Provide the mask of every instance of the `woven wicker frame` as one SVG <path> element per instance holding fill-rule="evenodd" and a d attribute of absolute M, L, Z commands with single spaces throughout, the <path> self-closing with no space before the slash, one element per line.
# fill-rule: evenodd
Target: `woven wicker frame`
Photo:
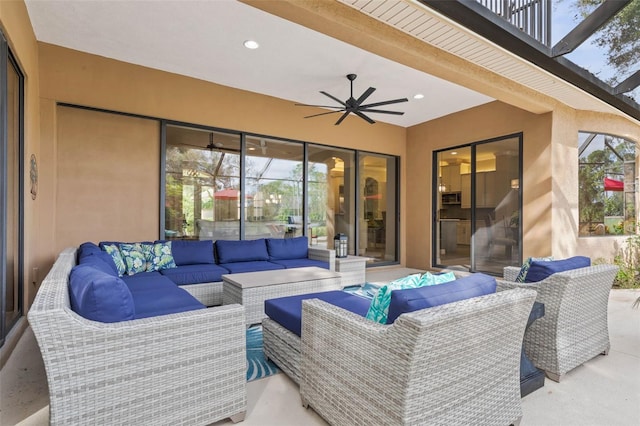
<path fill-rule="evenodd" d="M 522 415 L 520 402 L 519 363 L 525 324 L 535 297 L 535 292 L 518 290 L 503 292 L 402 315 L 393 325 L 381 325 L 317 299 L 303 302 L 303 310 L 300 366 L 294 365 L 297 355 L 293 335 L 268 319 L 263 322 L 265 354 L 279 365 L 288 374 L 300 372 L 299 382 L 303 404 L 308 404 L 332 425 L 480 424 L 505 425 L 518 422 Z"/>
<path fill-rule="evenodd" d="M 245 308 L 246 326 L 260 323 L 267 316 L 264 312 L 264 302 L 269 299 L 302 294 L 342 289 L 340 276 L 338 275 L 331 278 L 313 279 L 291 283 L 285 282 L 278 284 L 245 288 L 241 288 L 231 283 L 224 281 L 225 277 L 223 275 L 223 300 L 224 304 L 242 304 Z M 283 280 L 286 280 L 287 270 L 283 270 L 282 273 Z M 259 271 L 254 274 L 259 277 Z"/>
<path fill-rule="evenodd" d="M 508 266 L 504 271 L 504 280 L 498 280 L 498 290 L 517 288 L 533 289 L 537 291 L 537 301 L 545 304 L 545 315 L 533 323 L 526 332 L 524 341 L 525 351 L 536 367 L 545 370 L 547 377 L 558 382 L 562 376 L 576 367 L 600 354 L 607 353 L 610 347 L 607 315 L 609 295 L 618 267 L 613 265 L 596 265 L 588 267 L 554 274 L 542 281 L 535 283 L 513 283 L 520 269 Z"/>
<path fill-rule="evenodd" d="M 208 424 L 229 417 L 236 421 L 243 420 L 246 409 L 246 373 L 244 311 L 243 306 L 233 305 L 116 323 L 103 323 L 87 320 L 71 311 L 68 293 L 69 272 L 75 264 L 75 249 L 64 250 L 43 282 L 28 316 L 43 357 L 49 388 L 50 424 L 117 424 L 144 425 Z"/>

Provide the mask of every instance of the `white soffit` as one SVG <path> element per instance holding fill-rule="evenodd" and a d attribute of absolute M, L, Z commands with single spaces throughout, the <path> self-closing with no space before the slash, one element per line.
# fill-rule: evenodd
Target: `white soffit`
<path fill-rule="evenodd" d="M 346 101 L 350 94 L 346 74 L 353 73 L 359 75 L 354 84 L 354 97 L 358 96 L 371 86 L 378 89 L 366 100 L 371 103 L 406 97 L 409 102 L 388 106 L 390 110 L 406 112 L 403 116 L 371 114 L 373 120 L 407 127 L 493 101 L 490 97 L 379 56 L 242 3 L 229 0 L 201 1 L 47 1 L 25 0 L 36 37 L 39 41 L 122 61 L 204 80 L 227 86 L 306 104 L 334 105 L 333 101 L 318 92 L 322 90 Z M 246 39 L 254 39 L 260 43 L 260 49 L 250 51 L 242 46 Z M 318 112 L 312 108 L 300 107 L 296 120 Z M 324 120 L 332 126 L 339 116 L 334 114 L 308 120 Z M 421 100 L 412 99 L 416 93 L 423 93 L 426 97 Z M 361 120 L 357 116 L 348 119 Z"/>
<path fill-rule="evenodd" d="M 403 0 L 338 0 L 359 11 L 427 43 L 487 69 L 510 80 L 530 88 L 575 109 L 611 113 L 622 115 L 619 110 L 577 87 L 571 84 L 483 38 L 420 3 Z"/>

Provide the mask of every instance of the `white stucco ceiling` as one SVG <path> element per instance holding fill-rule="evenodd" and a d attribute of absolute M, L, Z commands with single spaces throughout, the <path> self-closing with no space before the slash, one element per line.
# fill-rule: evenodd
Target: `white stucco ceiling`
<path fill-rule="evenodd" d="M 384 108 L 404 112 L 403 117 L 370 113 L 371 119 L 406 127 L 489 102 L 492 98 L 389 60 L 233 0 L 197 1 L 47 1 L 25 0 L 37 40 L 44 42 L 152 68 L 210 81 L 219 84 L 301 103 L 333 105 L 333 101 L 318 92 L 322 89 L 342 100 L 349 98 L 349 84 L 345 74 L 354 73 L 358 75 L 354 85 L 354 94 L 356 98 L 370 86 L 378 89 L 367 99 L 367 103 L 407 97 L 410 101 Z M 247 50 L 242 43 L 250 38 L 261 43 L 258 50 Z M 340 115 L 334 114 L 311 120 L 325 120 L 331 126 Z M 299 119 L 315 112 L 310 108 L 300 107 Z M 412 99 L 416 93 L 425 94 L 424 100 Z M 347 120 L 361 120 L 353 115 Z"/>

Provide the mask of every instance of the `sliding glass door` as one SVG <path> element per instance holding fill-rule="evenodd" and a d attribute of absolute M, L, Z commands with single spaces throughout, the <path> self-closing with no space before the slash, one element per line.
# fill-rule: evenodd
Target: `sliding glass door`
<path fill-rule="evenodd" d="M 22 272 L 23 258 L 23 193 L 23 132 L 24 78 L 16 62 L 8 49 L 6 41 L 0 31 L 0 161 L 1 165 L 0 202 L 0 268 L 2 279 L 0 330 L 0 347 L 4 343 L 6 336 L 23 314 L 22 300 L 23 296 L 23 276 Z"/>
<path fill-rule="evenodd" d="M 434 222 L 433 261 L 435 265 L 468 271 L 479 271 L 501 276 L 504 266 L 519 266 L 521 262 L 521 229 L 519 220 L 521 209 L 521 134 L 471 144 L 434 153 L 434 162 L 437 166 L 434 172 Z"/>

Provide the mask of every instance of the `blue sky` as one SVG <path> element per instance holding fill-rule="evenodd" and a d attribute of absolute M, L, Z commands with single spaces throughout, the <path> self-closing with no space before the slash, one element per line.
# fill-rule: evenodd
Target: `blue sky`
<path fill-rule="evenodd" d="M 591 37 L 570 54 L 564 55 L 567 59 L 588 70 L 604 81 L 615 75 L 615 71 L 611 67 L 607 65 L 606 56 L 606 51 L 591 42 L 595 37 Z M 574 6 L 575 0 L 557 0 L 553 2 L 552 27 L 552 45 L 554 45 L 560 40 L 582 20 L 578 15 Z"/>
<path fill-rule="evenodd" d="M 566 55 L 565 58 L 586 69 L 595 75 L 600 79 L 606 82 L 616 75 L 616 70 L 607 64 L 606 51 L 593 43 L 595 35 L 588 39 L 572 52 Z M 553 0 L 552 19 L 552 47 L 560 40 L 582 20 L 574 6 L 577 0 Z M 640 87 L 626 94 L 636 99 L 636 101 L 640 100 Z M 637 67 L 625 75 L 619 75 L 616 82 L 621 82 L 635 71 Z"/>

